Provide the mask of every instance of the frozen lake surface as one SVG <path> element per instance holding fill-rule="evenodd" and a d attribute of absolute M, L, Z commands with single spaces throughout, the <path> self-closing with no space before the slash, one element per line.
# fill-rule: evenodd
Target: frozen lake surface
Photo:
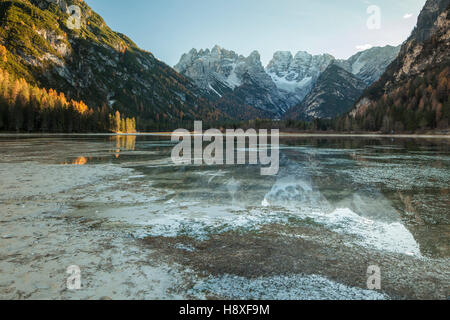
<path fill-rule="evenodd" d="M 450 140 L 441 138 L 345 137 L 334 136 L 324 137 L 288 136 L 281 138 L 279 174 L 275 176 L 261 176 L 258 165 L 222 166 L 175 166 L 170 159 L 173 144 L 168 136 L 132 136 L 70 135 L 45 136 L 9 135 L 0 137 L 0 299 L 98 299 L 106 296 L 115 299 L 409 299 L 447 299 L 450 295 Z M 82 288 L 76 292 L 66 289 L 67 267 L 77 265 L 81 268 Z M 367 268 L 375 265 L 381 269 L 381 290 L 373 291 L 367 288 Z"/>

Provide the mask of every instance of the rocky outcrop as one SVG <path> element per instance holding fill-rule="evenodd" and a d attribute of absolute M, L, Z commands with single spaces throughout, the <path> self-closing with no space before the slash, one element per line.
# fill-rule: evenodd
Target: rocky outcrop
<path fill-rule="evenodd" d="M 351 114 L 354 116 L 359 115 L 363 116 L 371 107 L 384 96 L 386 97 L 395 91 L 404 90 L 403 86 L 409 82 L 424 77 L 426 73 L 429 79 L 436 78 L 439 73 L 450 65 L 450 19 L 449 14 L 450 0 L 428 0 L 425 5 L 419 16 L 417 25 L 411 35 L 402 46 L 397 58 L 392 62 L 377 82 L 370 87 L 359 100 Z M 417 106 L 419 101 L 411 101 L 409 102 L 403 101 L 404 106 L 411 104 Z M 431 88 L 436 87 L 434 83 L 430 83 Z"/>

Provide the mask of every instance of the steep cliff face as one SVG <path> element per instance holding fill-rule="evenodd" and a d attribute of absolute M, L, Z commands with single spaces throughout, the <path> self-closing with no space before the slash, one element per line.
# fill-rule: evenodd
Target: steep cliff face
<path fill-rule="evenodd" d="M 208 97 L 216 101 L 220 100 L 224 98 L 255 107 L 268 113 L 272 114 L 272 117 L 278 117 L 284 113 L 289 107 L 286 103 L 262 65 L 259 54 L 256 50 L 247 57 L 240 55 L 222 48 L 216 45 L 212 50 L 207 49 L 198 51 L 194 48 L 188 53 L 182 56 L 179 63 L 174 67 L 177 71 L 193 80 L 200 88 L 206 92 Z"/>
<path fill-rule="evenodd" d="M 197 51 L 196 49 L 192 49 L 189 53 L 185 54 L 181 57 L 180 62 L 174 67 L 177 71 L 194 80 L 197 86 L 204 90 L 211 92 L 213 97 L 219 97 L 230 92 L 236 87 L 241 85 L 241 79 L 238 78 L 235 70 L 238 64 L 244 63 L 245 58 L 242 56 L 238 56 L 235 52 L 226 50 L 216 46 L 210 51 L 210 49 Z"/>
<path fill-rule="evenodd" d="M 269 74 L 282 95 L 290 106 L 300 103 L 312 89 L 317 80 L 320 75 L 336 58 L 328 54 L 320 55 L 312 55 L 306 52 L 299 52 L 294 56 L 289 52 L 276 52 L 273 58 L 268 65 L 266 69 L 267 73 Z"/>
<path fill-rule="evenodd" d="M 440 85 L 440 91 L 447 90 L 447 82 L 439 83 L 440 79 L 446 77 L 450 63 L 450 27 L 449 12 L 450 0 L 428 0 L 419 16 L 417 25 L 411 35 L 402 46 L 398 56 L 387 69 L 380 79 L 369 88 L 360 99 L 352 113 L 353 117 L 358 115 L 362 116 L 382 100 L 383 103 L 393 104 L 388 98 L 394 98 L 392 95 L 411 90 L 411 86 L 416 86 L 417 94 L 410 92 L 402 98 L 402 103 L 395 103 L 396 107 L 415 109 L 421 104 L 434 104 L 434 106 L 419 106 L 423 110 L 430 108 L 435 109 L 441 102 L 445 108 L 446 99 L 438 99 L 426 96 L 426 100 L 422 100 L 423 96 L 420 89 L 424 84 L 430 93 Z M 442 96 L 448 96 L 448 91 L 445 92 Z"/>
<path fill-rule="evenodd" d="M 323 119 L 332 119 L 350 110 L 354 103 L 362 93 L 366 86 L 364 82 L 351 73 L 338 66 L 337 64 L 333 63 L 320 75 L 313 89 L 306 97 L 301 104 L 290 109 L 285 116 L 286 119 L 293 119 L 310 120 L 318 118 Z"/>
<path fill-rule="evenodd" d="M 157 59 L 151 53 L 140 49 L 127 37 L 110 29 L 99 15 L 94 12 L 86 3 L 80 0 L 29 0 L 25 1 L 13 0 L 1 0 L 0 5 L 0 44 L 7 49 L 6 59 L 0 62 L 0 66 L 16 76 L 23 77 L 29 82 L 45 88 L 52 88 L 64 93 L 70 98 L 82 100 L 92 107 L 106 105 L 112 110 L 118 110 L 128 115 L 138 117 L 138 123 L 142 129 L 151 128 L 155 123 L 172 122 L 194 119 L 214 120 L 224 116 L 201 96 L 201 92 L 191 81 Z M 67 10 L 70 5 L 78 5 L 81 9 L 80 29 L 68 29 L 67 21 L 69 17 Z"/>
<path fill-rule="evenodd" d="M 393 79 L 393 86 L 404 78 L 414 77 L 429 69 L 449 62 L 450 54 L 450 29 L 449 12 L 450 0 L 428 0 L 418 19 L 417 26 L 410 37 L 402 47 L 399 56 L 387 71 L 386 75 L 392 75 Z M 390 89 L 388 83 L 386 89 Z"/>

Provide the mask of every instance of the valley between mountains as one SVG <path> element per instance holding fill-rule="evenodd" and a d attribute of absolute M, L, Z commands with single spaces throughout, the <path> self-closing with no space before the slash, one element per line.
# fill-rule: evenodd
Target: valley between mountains
<path fill-rule="evenodd" d="M 170 131 L 177 128 L 192 129 L 194 120 L 203 120 L 206 127 L 246 126 L 251 122 L 265 120 L 263 126 L 312 131 L 379 132 L 423 132 L 448 130 L 450 110 L 449 50 L 449 0 L 428 0 L 410 37 L 400 46 L 374 47 L 357 53 L 346 60 L 338 59 L 327 53 L 316 55 L 303 51 L 298 52 L 278 51 L 266 66 L 262 64 L 259 52 L 255 50 L 247 57 L 217 45 L 210 49 L 194 49 L 184 54 L 173 68 L 156 58 L 151 52 L 141 49 L 126 35 L 111 30 L 104 20 L 82 0 L 1 0 L 0 5 L 0 80 L 2 89 L 0 97 L 0 131 L 15 132 L 143 132 Z M 81 9 L 80 28 L 73 30 L 67 27 L 68 9 L 73 4 Z"/>

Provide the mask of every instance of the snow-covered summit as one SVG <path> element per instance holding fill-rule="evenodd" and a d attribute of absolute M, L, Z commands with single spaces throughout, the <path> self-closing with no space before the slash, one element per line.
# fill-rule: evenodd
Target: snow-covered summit
<path fill-rule="evenodd" d="M 266 67 L 266 71 L 271 77 L 275 84 L 289 104 L 294 105 L 301 102 L 312 89 L 319 76 L 336 58 L 328 54 L 318 55 L 312 55 L 304 51 L 300 51 L 294 56 L 289 51 L 279 51 L 274 54 L 273 58 Z"/>

